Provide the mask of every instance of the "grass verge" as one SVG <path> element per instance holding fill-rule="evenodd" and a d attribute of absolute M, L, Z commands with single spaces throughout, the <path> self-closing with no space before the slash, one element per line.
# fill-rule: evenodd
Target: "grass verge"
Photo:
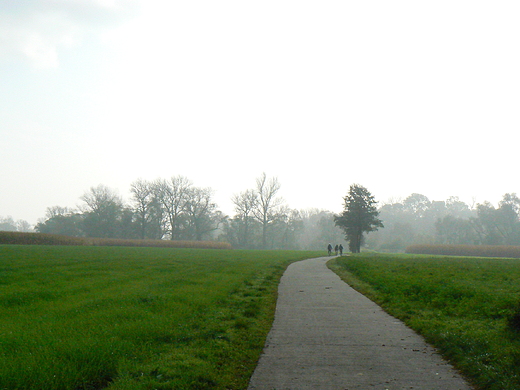
<path fill-rule="evenodd" d="M 515 258 L 520 258 L 520 246 L 500 245 L 441 245 L 437 244 L 433 245 L 422 245 L 411 245 L 406 248 L 406 253 L 415 254 L 441 255 L 448 256 L 461 256 L 484 257 Z"/>
<path fill-rule="evenodd" d="M 512 259 L 495 259 L 407 255 L 362 254 L 333 259 L 328 266 L 353 287 L 380 305 L 389 313 L 402 320 L 410 327 L 422 335 L 433 345 L 479 389 L 494 390 L 511 390 L 520 388 L 520 261 Z"/>
<path fill-rule="evenodd" d="M 319 255 L 312 252 L 215 250 L 155 248 L 50 246 L 26 246 L 0 245 L 0 389 L 166 389 L 245 389 L 256 364 L 272 321 L 279 278 L 290 262 Z"/>

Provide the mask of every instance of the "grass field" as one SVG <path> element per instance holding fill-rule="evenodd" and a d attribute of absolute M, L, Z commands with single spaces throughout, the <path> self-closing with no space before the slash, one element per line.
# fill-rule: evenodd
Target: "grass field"
<path fill-rule="evenodd" d="M 500 259 L 428 256 L 424 255 L 380 255 L 360 254 L 336 259 L 328 265 L 354 287 L 382 306 L 386 311 L 403 321 L 434 345 L 479 389 L 498 390 L 520 390 L 520 261 L 515 259 Z"/>
<path fill-rule="evenodd" d="M 255 366 L 272 320 L 279 277 L 290 262 L 323 254 L 314 252 L 268 251 L 247 251 L 153 248 L 50 246 L 28 246 L 0 245 L 0 389 L 148 389 L 245 389 Z"/>

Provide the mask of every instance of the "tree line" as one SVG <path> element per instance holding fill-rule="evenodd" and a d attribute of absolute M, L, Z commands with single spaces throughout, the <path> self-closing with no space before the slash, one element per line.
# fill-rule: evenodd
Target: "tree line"
<path fill-rule="evenodd" d="M 336 225 L 343 229 L 351 252 L 358 253 L 362 245 L 379 251 L 402 252 L 410 245 L 419 244 L 481 245 L 520 246 L 520 198 L 514 193 L 506 193 L 496 208 L 489 202 L 478 203 L 475 208 L 469 206 L 457 197 L 451 197 L 445 201 L 430 201 L 425 195 L 414 193 L 403 200 L 384 204 L 377 209 L 375 199 L 365 187 L 354 183 L 345 198 L 344 209 L 342 213 L 334 217 Z M 364 233 L 373 233 L 365 238 Z"/>
<path fill-rule="evenodd" d="M 332 240 L 338 242 L 342 240 L 341 231 L 334 225 L 333 213 L 325 210 L 292 210 L 279 195 L 281 185 L 276 177 L 269 178 L 265 173 L 256 179 L 255 187 L 233 195 L 234 215 L 229 216 L 220 211 L 213 199 L 214 191 L 210 188 L 196 187 L 187 177 L 179 176 L 151 181 L 138 179 L 130 184 L 131 199 L 126 203 L 115 191 L 104 185 L 92 187 L 79 198 L 83 202 L 75 209 L 57 206 L 47 208 L 46 215 L 35 227 L 36 232 L 85 237 L 184 240 L 218 240 L 230 242 L 234 248 L 253 249 L 323 249 L 323 243 Z"/>
<path fill-rule="evenodd" d="M 8 217 L 0 217 L 0 231 L 9 231 L 28 232 L 32 231 L 32 228 L 30 224 L 26 221 L 21 219 L 16 221 L 10 216 L 6 216 Z"/>
<path fill-rule="evenodd" d="M 378 208 L 380 218 L 385 228 L 372 233 L 367 237 L 366 245 L 372 249 L 393 252 L 403 251 L 408 245 L 417 244 L 453 244 L 476 245 L 520 245 L 520 200 L 515 193 L 505 193 L 496 207 L 487 201 L 473 205 L 468 205 L 457 197 L 451 197 L 444 201 L 432 201 L 425 195 L 414 193 L 403 200 L 385 203 Z"/>
<path fill-rule="evenodd" d="M 388 202 L 379 205 L 368 189 L 354 184 L 345 198 L 344 210 L 338 215 L 326 210 L 311 209 L 305 210 L 291 209 L 279 195 L 281 184 L 277 179 L 263 174 L 257 178 L 254 187 L 233 195 L 234 214 L 229 216 L 220 211 L 213 199 L 213 189 L 195 186 L 187 177 L 179 176 L 151 181 L 139 179 L 130 184 L 131 198 L 127 203 L 113 190 L 103 185 L 92 187 L 79 198 L 83 202 L 75 209 L 58 206 L 49 207 L 44 218 L 34 227 L 37 232 L 83 237 L 186 240 L 218 240 L 230 242 L 233 247 L 243 249 L 287 249 L 324 250 L 327 243 L 348 242 L 351 252 L 358 252 L 361 246 L 380 251 L 399 252 L 414 244 L 520 245 L 520 200 L 515 193 L 506 193 L 496 207 L 488 201 L 474 205 L 468 205 L 455 196 L 443 201 L 432 201 L 425 195 L 414 193 L 403 200 Z M 30 225 L 24 221 L 15 221 L 9 217 L 0 219 L 0 230 L 30 231 Z"/>

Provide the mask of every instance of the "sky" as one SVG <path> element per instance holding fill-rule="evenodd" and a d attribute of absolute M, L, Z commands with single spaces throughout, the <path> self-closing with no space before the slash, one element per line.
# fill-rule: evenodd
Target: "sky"
<path fill-rule="evenodd" d="M 468 204 L 489 201 L 496 205 L 505 193 L 520 192 L 518 157 L 520 133 L 520 3 L 516 1 L 423 1 L 275 0 L 254 1 L 98 0 L 0 0 L 0 216 L 36 223 L 50 206 L 77 207 L 83 194 L 100 183 L 111 188 L 128 201 L 130 184 L 140 178 L 147 180 L 183 175 L 199 187 L 212 187 L 215 201 L 223 212 L 233 215 L 232 196 L 255 186 L 255 180 L 265 172 L 268 177 L 276 177 L 282 186 L 279 193 L 292 209 L 318 208 L 340 213 L 351 183 L 363 184 L 381 204 L 402 199 L 417 192 L 437 201 L 457 196 Z"/>

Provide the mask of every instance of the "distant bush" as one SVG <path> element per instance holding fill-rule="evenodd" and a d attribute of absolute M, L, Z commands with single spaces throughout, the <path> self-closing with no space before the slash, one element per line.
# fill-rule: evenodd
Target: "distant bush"
<path fill-rule="evenodd" d="M 63 245 L 86 246 L 123 246 L 146 247 L 192 248 L 211 249 L 232 249 L 231 245 L 227 242 L 205 241 L 182 241 L 160 240 L 142 240 L 120 239 L 94 238 L 88 238 L 74 237 L 59 235 L 36 233 L 8 232 L 0 232 L 0 244 L 7 245 Z"/>
<path fill-rule="evenodd" d="M 520 246 L 492 245 L 411 245 L 406 248 L 406 253 L 417 254 L 445 255 L 452 256 L 463 256 L 486 257 L 516 258 L 520 258 Z"/>

